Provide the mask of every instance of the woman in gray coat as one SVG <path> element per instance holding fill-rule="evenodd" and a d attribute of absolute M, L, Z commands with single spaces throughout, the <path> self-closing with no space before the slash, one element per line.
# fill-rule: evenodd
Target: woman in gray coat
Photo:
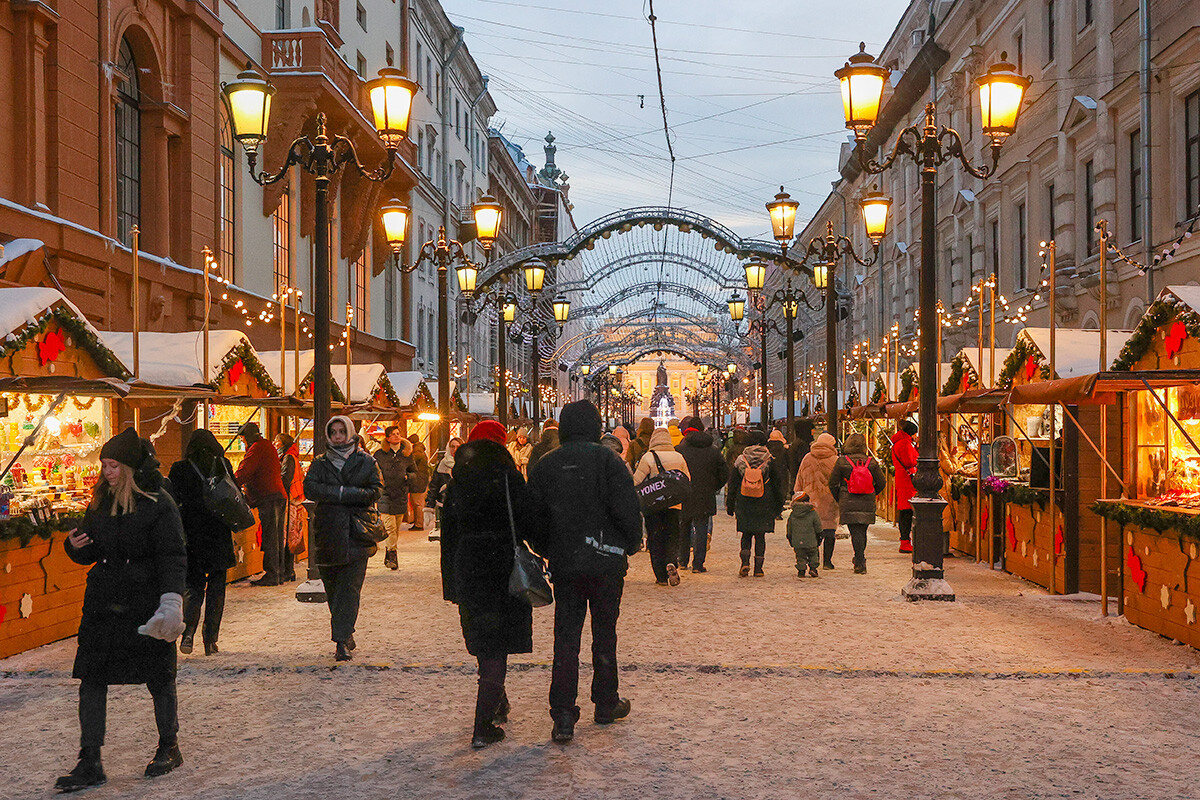
<path fill-rule="evenodd" d="M 853 567 L 856 574 L 866 573 L 865 556 L 866 534 L 868 526 L 876 521 L 876 496 L 884 490 L 886 483 L 884 474 L 877 460 L 868 454 L 865 436 L 855 433 L 847 437 L 841 455 L 835 463 L 829 478 L 829 488 L 840 507 L 840 522 L 849 527 L 854 554 Z M 870 477 L 869 485 L 864 479 L 861 486 L 854 473 L 857 466 L 861 470 L 865 468 Z"/>

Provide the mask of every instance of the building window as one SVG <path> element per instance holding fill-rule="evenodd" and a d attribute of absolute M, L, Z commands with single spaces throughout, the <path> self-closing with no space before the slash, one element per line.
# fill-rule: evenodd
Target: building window
<path fill-rule="evenodd" d="M 365 74 L 367 69 L 367 60 L 361 52 L 356 52 L 356 71 L 360 78 L 365 78 Z"/>
<path fill-rule="evenodd" d="M 1185 100 L 1185 146 L 1186 208 L 1184 217 L 1189 219 L 1200 212 L 1200 90 L 1188 96 Z"/>
<path fill-rule="evenodd" d="M 276 29 L 286 29 L 290 27 L 290 0 L 275 0 L 275 25 Z"/>
<path fill-rule="evenodd" d="M 1017 289 L 1028 287 L 1028 255 L 1027 226 L 1027 211 L 1025 203 L 1020 203 L 1016 208 L 1015 220 L 1016 224 L 1017 268 Z"/>
<path fill-rule="evenodd" d="M 1088 256 L 1094 255 L 1096 250 L 1095 223 L 1095 197 L 1094 162 L 1089 160 L 1084 166 L 1084 209 L 1085 217 L 1084 224 L 1086 240 L 1086 252 Z"/>
<path fill-rule="evenodd" d="M 425 63 L 425 87 L 427 98 L 432 99 L 433 79 L 432 66 L 431 58 L 426 56 Z"/>
<path fill-rule="evenodd" d="M 285 188 L 278 205 L 272 216 L 274 284 L 275 294 L 281 294 L 284 288 L 292 286 L 292 268 L 290 254 L 290 190 Z"/>
<path fill-rule="evenodd" d="M 456 97 L 455 102 L 455 131 L 456 137 L 461 139 L 461 113 L 460 102 Z"/>
<path fill-rule="evenodd" d="M 1023 42 L 1024 38 L 1022 33 L 1018 33 L 1015 38 L 1015 44 L 1016 64 L 1018 72 L 1023 72 L 1023 59 L 1024 49 Z"/>
<path fill-rule="evenodd" d="M 221 120 L 220 151 L 220 249 L 218 254 L 220 274 L 226 279 L 233 283 L 235 274 L 236 218 L 236 199 L 235 188 L 236 160 L 230 120 L 222 105 Z"/>
<path fill-rule="evenodd" d="M 1047 0 L 1046 5 L 1046 34 L 1047 62 L 1054 62 L 1056 55 L 1056 4 L 1055 0 Z"/>
<path fill-rule="evenodd" d="M 1050 183 L 1047 187 L 1046 192 L 1048 212 L 1047 216 L 1047 220 L 1049 231 L 1047 239 L 1052 241 L 1056 235 L 1057 226 L 1056 211 L 1056 198 L 1055 183 Z"/>
<path fill-rule="evenodd" d="M 356 3 L 356 20 L 364 32 L 367 30 L 366 10 L 360 1 L 359 3 Z"/>
<path fill-rule="evenodd" d="M 413 73 L 415 74 L 418 84 L 422 83 L 423 75 L 422 71 L 423 55 L 423 50 L 421 42 L 417 41 L 415 44 L 415 53 Z"/>
<path fill-rule="evenodd" d="M 1143 204 L 1143 199 L 1141 147 L 1140 129 L 1132 132 L 1129 137 L 1129 179 L 1130 201 L 1130 221 L 1131 241 L 1136 241 L 1142 238 L 1141 220 Z"/>
<path fill-rule="evenodd" d="M 419 129 L 417 139 L 417 165 L 419 171 L 424 171 L 424 131 Z"/>
<path fill-rule="evenodd" d="M 1083 26 L 1085 27 L 1093 22 L 1094 18 L 1093 0 L 1082 0 L 1083 22 Z"/>
<path fill-rule="evenodd" d="M 118 69 L 122 78 L 118 84 L 115 119 L 117 238 L 127 245 L 132 242 L 131 229 L 140 223 L 140 102 L 139 75 L 133 54 L 127 40 L 122 39 L 119 51 Z"/>
<path fill-rule="evenodd" d="M 418 308 L 417 323 L 417 352 L 423 357 L 425 354 L 425 340 L 424 336 L 425 328 L 425 310 L 423 305 Z"/>
<path fill-rule="evenodd" d="M 978 278 L 977 275 L 976 261 L 974 255 L 974 247 L 973 234 L 968 234 L 966 238 L 966 248 L 967 274 L 969 286 L 974 286 Z M 964 295 L 969 297 L 969 292 L 964 291 Z"/>
<path fill-rule="evenodd" d="M 354 309 L 355 325 L 360 330 L 366 330 L 368 326 L 369 290 L 369 271 L 367 250 L 365 247 L 352 266 L 353 276 L 354 296 L 352 300 L 352 305 Z"/>

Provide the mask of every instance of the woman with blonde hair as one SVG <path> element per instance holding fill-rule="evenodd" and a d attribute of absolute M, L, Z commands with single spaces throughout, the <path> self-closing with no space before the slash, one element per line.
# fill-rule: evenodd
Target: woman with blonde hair
<path fill-rule="evenodd" d="M 100 455 L 101 473 L 80 527 L 70 532 L 64 548 L 75 563 L 94 566 L 88 573 L 73 676 L 81 681 L 79 695 L 81 746 L 78 765 L 55 783 L 60 791 L 73 791 L 107 782 L 99 754 L 105 738 L 107 689 L 110 684 L 146 684 L 152 697 L 159 739 L 157 749 L 144 774 L 148 777 L 162 776 L 183 763 L 177 742 L 176 653 L 174 642 L 184 630 L 183 594 L 186 590 L 186 554 L 181 519 L 175 503 L 165 489 L 151 446 L 129 427 L 103 445 Z"/>

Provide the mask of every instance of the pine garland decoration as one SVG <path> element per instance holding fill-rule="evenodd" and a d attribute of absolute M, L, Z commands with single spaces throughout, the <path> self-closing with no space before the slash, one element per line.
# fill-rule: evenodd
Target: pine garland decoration
<path fill-rule="evenodd" d="M 908 402 L 910 398 L 915 385 L 916 377 L 916 369 L 911 365 L 903 370 L 900 374 L 900 386 L 898 402 Z"/>
<path fill-rule="evenodd" d="M 1123 526 L 1131 524 L 1154 530 L 1162 535 L 1172 530 L 1185 537 L 1200 541 L 1200 515 L 1180 513 L 1160 508 L 1149 508 L 1117 502 L 1096 502 L 1089 509 L 1099 516 L 1105 517 Z"/>
<path fill-rule="evenodd" d="M 130 379 L 132 374 L 103 343 L 86 322 L 78 317 L 67 305 L 59 303 L 44 311 L 34 324 L 28 325 L 18 333 L 10 333 L 0 344 L 0 358 L 8 358 L 45 333 L 50 321 L 55 322 L 72 337 L 74 345 L 88 354 L 104 374 L 124 380 Z"/>
<path fill-rule="evenodd" d="M 1184 324 L 1189 337 L 1200 339 L 1200 315 L 1184 302 L 1174 297 L 1166 297 L 1152 302 L 1111 367 L 1115 371 L 1129 371 L 1152 348 L 1157 331 L 1173 319 L 1177 319 Z"/>
<path fill-rule="evenodd" d="M 0 521 L 0 541 L 19 540 L 22 547 L 28 546 L 34 537 L 45 539 L 50 539 L 55 532 L 68 531 L 79 526 L 82 522 L 83 517 L 71 515 L 64 515 L 51 518 L 47 523 L 35 524 L 27 517 L 16 517 L 8 520 Z"/>
<path fill-rule="evenodd" d="M 372 398 L 380 390 L 384 391 L 389 403 L 395 407 L 399 407 L 399 399 L 385 373 L 380 378 L 376 386 L 376 391 L 372 393 Z"/>
<path fill-rule="evenodd" d="M 877 404 L 885 397 L 886 387 L 882 377 L 877 376 L 875 381 L 871 397 L 870 404 Z"/>
<path fill-rule="evenodd" d="M 254 377 L 262 389 L 272 396 L 282 396 L 282 389 L 272 380 L 249 343 L 243 340 L 224 357 L 217 370 L 217 376 L 213 382 L 214 387 L 219 381 L 237 361 L 241 360 L 246 371 Z"/>
<path fill-rule="evenodd" d="M 1018 338 L 1012 350 L 1004 362 L 997 380 L 997 386 L 1004 388 L 1011 388 L 1013 380 L 1018 371 L 1023 368 L 1031 355 L 1039 366 L 1039 375 L 1042 380 L 1048 380 L 1052 378 L 1049 372 L 1049 367 L 1042 360 L 1042 355 L 1035 345 L 1026 338 Z"/>
<path fill-rule="evenodd" d="M 962 353 L 959 353 L 951 360 L 950 365 L 951 366 L 948 377 L 941 390 L 941 396 L 947 396 L 958 394 L 961 387 L 964 374 L 973 375 L 974 371 L 970 367 Z"/>

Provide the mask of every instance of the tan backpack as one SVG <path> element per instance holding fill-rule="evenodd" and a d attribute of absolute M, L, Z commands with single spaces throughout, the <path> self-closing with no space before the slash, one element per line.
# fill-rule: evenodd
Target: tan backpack
<path fill-rule="evenodd" d="M 740 494 L 745 497 L 760 498 L 764 496 L 764 473 L 762 467 L 752 467 L 747 465 L 743 474 L 740 487 Z"/>

